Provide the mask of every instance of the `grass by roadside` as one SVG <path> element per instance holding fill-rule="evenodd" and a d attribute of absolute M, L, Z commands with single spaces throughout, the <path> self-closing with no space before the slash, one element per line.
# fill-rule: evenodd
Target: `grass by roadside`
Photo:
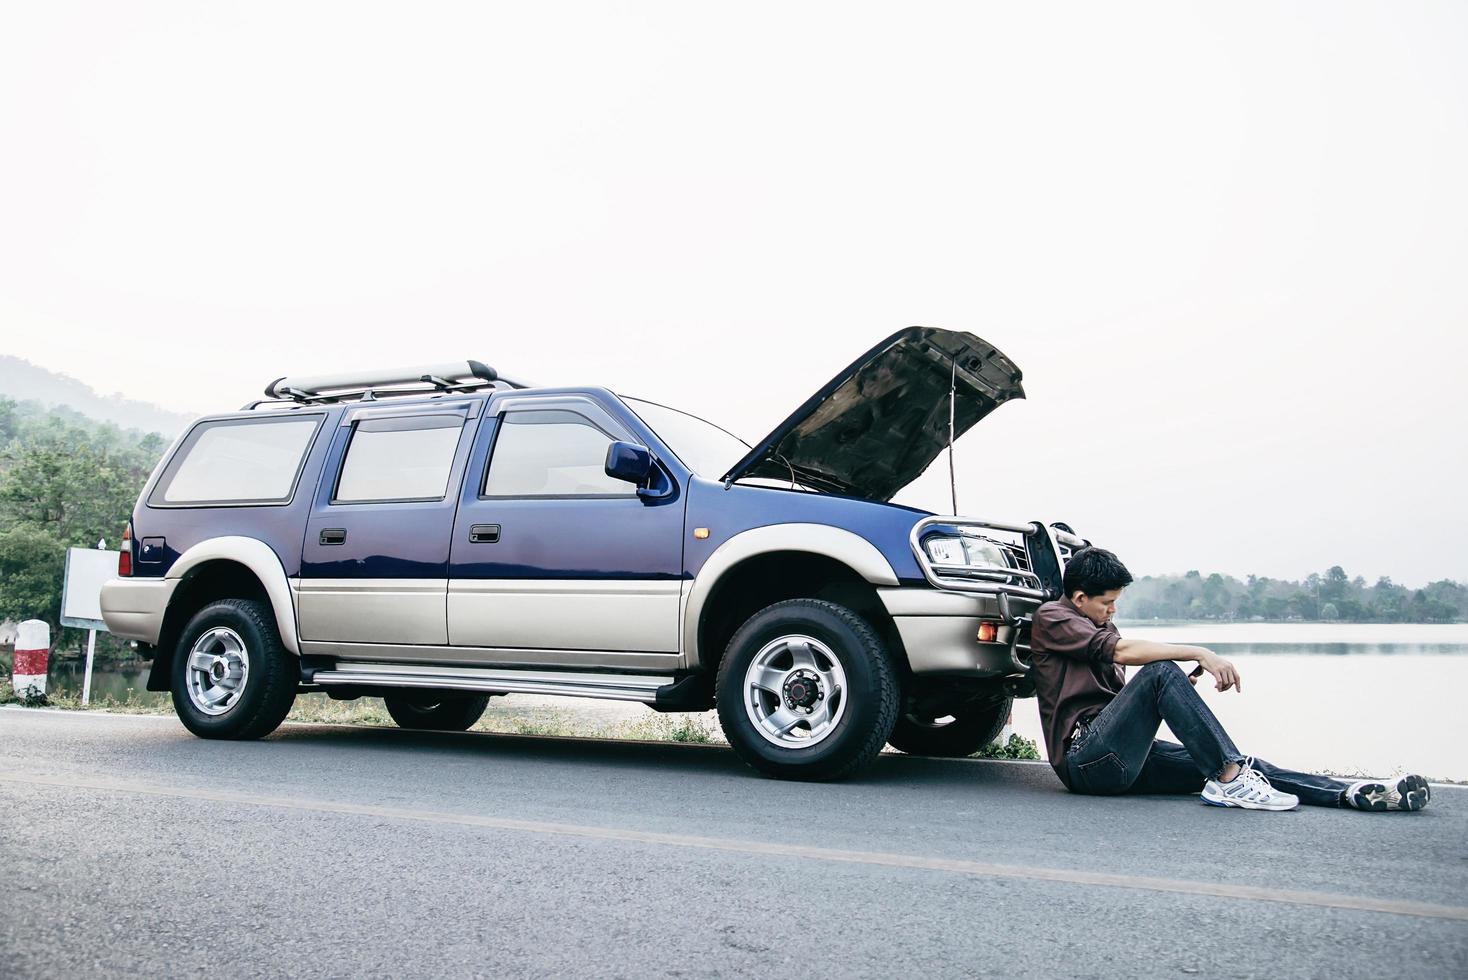
<path fill-rule="evenodd" d="M 130 692 L 126 699 L 107 697 L 95 697 L 84 709 L 79 696 L 49 695 L 37 697 L 17 694 L 13 691 L 11 682 L 7 679 L 0 679 L 0 705 L 15 704 L 28 707 L 46 707 L 67 710 L 94 710 L 128 714 L 172 714 L 171 706 L 165 703 L 155 703 L 153 699 L 146 698 Z"/>

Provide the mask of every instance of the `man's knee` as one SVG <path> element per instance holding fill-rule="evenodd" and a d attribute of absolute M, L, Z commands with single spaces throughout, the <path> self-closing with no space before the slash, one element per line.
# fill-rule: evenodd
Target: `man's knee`
<path fill-rule="evenodd" d="M 1156 661 L 1142 666 L 1138 673 L 1138 677 L 1157 680 L 1159 682 L 1175 679 L 1183 679 L 1185 675 L 1181 667 L 1173 661 Z"/>

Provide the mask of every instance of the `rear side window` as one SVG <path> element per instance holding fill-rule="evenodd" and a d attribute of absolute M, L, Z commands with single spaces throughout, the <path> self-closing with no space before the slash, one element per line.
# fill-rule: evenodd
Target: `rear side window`
<path fill-rule="evenodd" d="M 194 427 L 173 457 L 148 501 L 153 506 L 271 504 L 285 503 L 291 498 L 303 461 L 323 416 L 319 415 L 282 418 L 234 419 L 205 422 Z"/>
<path fill-rule="evenodd" d="M 509 412 L 503 417 L 495 442 L 482 496 L 632 496 L 636 491 L 627 483 L 605 475 L 606 454 L 613 438 L 578 413 L 561 410 Z"/>
<path fill-rule="evenodd" d="M 346 503 L 440 500 L 444 497 L 463 423 L 462 417 L 441 415 L 368 419 L 357 422 L 348 447 L 333 501 Z"/>

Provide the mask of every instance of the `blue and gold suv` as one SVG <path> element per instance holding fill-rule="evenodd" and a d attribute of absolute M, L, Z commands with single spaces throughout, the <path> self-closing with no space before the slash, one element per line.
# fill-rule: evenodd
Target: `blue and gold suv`
<path fill-rule="evenodd" d="M 135 505 L 116 577 L 103 588 L 107 627 L 153 656 L 149 690 L 169 691 L 183 724 L 204 738 L 257 738 L 277 728 L 299 693 L 383 697 L 394 720 L 407 728 L 466 729 L 495 694 L 530 693 L 638 701 L 658 711 L 717 711 L 734 751 L 761 773 L 807 779 L 841 778 L 868 764 L 885 744 L 921 754 L 967 755 L 991 741 L 1028 685 L 1027 615 L 1058 590 L 1063 562 L 1082 542 L 1061 525 L 1009 524 L 930 514 L 888 502 L 961 434 L 1006 401 L 1023 397 L 1020 372 L 1006 356 L 972 334 L 912 327 L 889 337 L 845 368 L 771 433 L 752 446 L 704 419 L 604 388 L 534 388 L 472 361 L 368 375 L 283 378 L 268 385 L 265 400 L 195 422 L 164 457 Z"/>

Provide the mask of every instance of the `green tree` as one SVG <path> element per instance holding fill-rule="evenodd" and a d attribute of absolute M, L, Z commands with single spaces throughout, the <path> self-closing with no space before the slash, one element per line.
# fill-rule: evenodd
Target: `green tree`
<path fill-rule="evenodd" d="M 65 546 L 53 533 L 36 527 L 21 526 L 0 532 L 0 619 L 17 622 L 32 618 L 45 620 L 53 626 L 53 636 L 59 625 Z"/>
<path fill-rule="evenodd" d="M 17 436 L 20 424 L 17 403 L 8 399 L 0 399 L 0 444 L 7 444 Z"/>
<path fill-rule="evenodd" d="M 1290 597 L 1290 605 L 1294 613 L 1303 619 L 1313 620 L 1318 618 L 1318 601 L 1315 596 L 1306 593 L 1302 591 L 1296 591 Z"/>
<path fill-rule="evenodd" d="M 65 549 L 69 546 L 93 547 L 102 537 L 115 547 L 140 490 L 165 446 L 162 437 L 95 423 L 66 408 L 46 409 L 34 403 L 0 399 L 0 602 L 0 619 L 41 618 L 53 625 L 53 649 L 80 644 L 81 631 L 59 629 L 59 619 Z M 122 642 L 99 635 L 98 652 L 105 655 L 124 649 Z"/>
<path fill-rule="evenodd" d="M 60 439 L 48 432 L 41 439 L 13 447 L 7 454 L 8 465 L 0 481 L 0 527 L 30 526 L 45 528 L 69 545 L 92 546 L 103 536 L 115 541 L 147 474 L 133 454 L 100 450 L 85 441 L 85 433 L 70 432 Z"/>
<path fill-rule="evenodd" d="M 1187 585 L 1181 582 L 1174 581 L 1166 586 L 1164 593 L 1164 610 L 1161 615 L 1165 618 L 1182 618 L 1187 615 L 1190 599 Z"/>
<path fill-rule="evenodd" d="M 1211 618 L 1221 618 L 1228 612 L 1230 605 L 1230 599 L 1229 590 L 1223 576 L 1216 572 L 1209 575 L 1203 582 L 1201 589 L 1201 601 L 1207 615 Z"/>
<path fill-rule="evenodd" d="M 1324 577 L 1318 580 L 1318 596 L 1323 601 L 1332 602 L 1344 598 L 1349 584 L 1349 578 L 1341 566 L 1337 565 L 1329 568 Z"/>

